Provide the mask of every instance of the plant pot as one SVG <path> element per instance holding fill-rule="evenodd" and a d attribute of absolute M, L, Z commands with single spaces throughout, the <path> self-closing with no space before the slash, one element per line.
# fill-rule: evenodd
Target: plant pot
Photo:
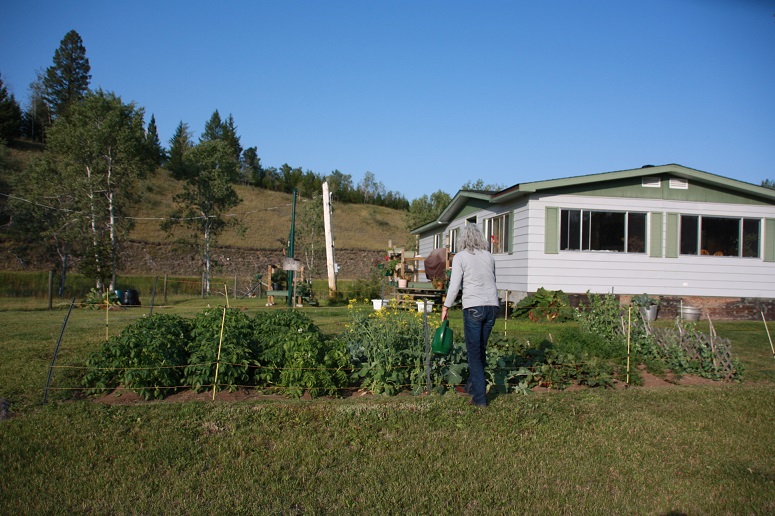
<path fill-rule="evenodd" d="M 371 301 L 373 305 L 374 310 L 380 310 L 386 305 L 386 301 L 383 299 L 371 299 Z"/>
<path fill-rule="evenodd" d="M 658 305 L 651 305 L 648 307 L 638 307 L 641 313 L 646 321 L 653 321 L 657 319 L 658 311 Z"/>
<path fill-rule="evenodd" d="M 688 321 L 698 321 L 700 318 L 701 309 L 696 307 L 686 306 L 681 306 L 681 319 Z"/>
<path fill-rule="evenodd" d="M 431 313 L 433 310 L 434 301 L 416 301 L 418 312 L 422 313 L 424 308 L 426 312 L 427 313 Z"/>
<path fill-rule="evenodd" d="M 404 279 L 398 279 L 398 288 L 407 288 L 408 282 L 408 280 Z"/>

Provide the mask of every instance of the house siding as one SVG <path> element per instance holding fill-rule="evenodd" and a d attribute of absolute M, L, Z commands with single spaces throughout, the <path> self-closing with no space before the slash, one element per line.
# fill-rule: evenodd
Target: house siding
<path fill-rule="evenodd" d="M 529 183 L 493 197 L 490 203 L 474 198 L 459 211 L 445 229 L 445 233 L 474 217 L 480 225 L 488 217 L 508 213 L 511 239 L 508 252 L 495 255 L 498 290 L 513 293 L 531 293 L 543 288 L 581 295 L 587 292 L 632 295 L 644 293 L 681 299 L 712 298 L 768 299 L 775 297 L 775 203 L 771 194 L 756 187 L 710 174 L 670 165 L 654 168 L 654 175 L 660 177 L 660 188 L 643 188 L 640 177 L 623 177 L 621 173 L 601 174 L 599 181 L 574 178 Z M 645 253 L 559 250 L 560 214 L 561 209 L 597 210 L 641 212 L 647 214 Z M 724 256 L 689 256 L 680 254 L 680 218 L 682 214 L 720 217 L 753 218 L 760 220 L 760 258 L 747 258 Z M 669 180 L 674 169 L 682 173 L 676 177 L 688 176 L 688 189 L 669 188 Z M 433 238 L 430 225 L 420 239 L 420 252 L 425 255 L 432 247 Z M 628 175 L 639 171 L 623 171 Z M 607 177 L 618 177 L 613 182 Z"/>
<path fill-rule="evenodd" d="M 528 258 L 530 265 L 527 290 L 533 292 L 540 287 L 572 293 L 595 292 L 638 293 L 647 292 L 664 295 L 772 297 L 775 290 L 775 266 L 761 258 L 748 258 L 680 255 L 675 258 L 663 258 L 656 256 L 653 247 L 651 254 L 634 254 L 610 252 L 575 252 L 563 251 L 556 254 L 544 253 L 544 232 L 533 231 L 528 238 L 529 245 Z M 530 202 L 529 215 L 533 228 L 544 228 L 546 207 L 620 211 L 638 211 L 655 213 L 680 214 L 764 218 L 773 212 L 771 207 L 748 204 L 735 205 L 730 203 L 719 204 L 658 200 L 588 197 L 572 196 L 538 196 Z M 678 237 L 666 228 L 662 256 L 667 256 L 672 244 L 668 239 Z M 649 224 L 659 223 L 659 217 L 650 216 Z M 650 227 L 648 234 L 653 238 L 656 230 Z M 504 284 L 498 288 L 508 289 L 511 284 Z M 760 238 L 765 239 L 764 224 Z"/>

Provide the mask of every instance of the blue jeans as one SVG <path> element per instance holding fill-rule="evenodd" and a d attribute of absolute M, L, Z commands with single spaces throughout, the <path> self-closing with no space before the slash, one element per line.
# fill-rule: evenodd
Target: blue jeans
<path fill-rule="evenodd" d="M 472 397 L 472 402 L 477 405 L 487 405 L 485 372 L 486 362 L 486 346 L 498 312 L 498 306 L 477 306 L 464 309 L 463 314 L 464 329 L 469 369 L 469 378 L 467 388 L 468 392 Z"/>

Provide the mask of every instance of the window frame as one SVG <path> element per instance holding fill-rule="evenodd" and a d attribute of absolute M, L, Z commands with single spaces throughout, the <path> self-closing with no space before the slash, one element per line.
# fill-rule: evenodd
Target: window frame
<path fill-rule="evenodd" d="M 648 254 L 649 244 L 649 213 L 645 211 L 594 210 L 577 208 L 561 208 L 559 216 L 559 252 L 611 252 L 644 255 Z M 610 236 L 604 233 L 604 227 L 613 225 L 622 225 L 615 236 L 620 235 L 621 246 L 616 242 L 605 239 Z M 638 230 L 637 234 L 633 233 L 634 228 Z M 608 221 L 604 219 L 614 219 Z"/>
<path fill-rule="evenodd" d="M 762 248 L 763 237 L 762 232 L 764 225 L 761 218 L 692 214 L 679 214 L 679 255 L 684 256 L 708 256 L 734 258 L 762 259 L 763 255 Z M 724 234 L 718 228 L 731 221 L 737 221 L 736 234 Z M 754 243 L 748 246 L 746 244 L 752 237 L 751 225 L 755 225 L 755 232 Z M 736 245 L 736 251 L 733 255 L 721 248 Z M 724 238 L 711 242 L 711 234 L 717 236 L 721 234 Z M 755 255 L 746 252 L 746 248 L 755 249 Z M 685 239 L 694 238 L 693 242 L 685 241 Z M 719 244 L 718 240 L 722 240 Z"/>
<path fill-rule="evenodd" d="M 484 230 L 484 235 L 488 243 L 488 250 L 493 254 L 507 254 L 509 251 L 509 213 L 503 213 L 483 220 Z M 497 229 L 499 234 L 497 234 L 492 230 Z"/>

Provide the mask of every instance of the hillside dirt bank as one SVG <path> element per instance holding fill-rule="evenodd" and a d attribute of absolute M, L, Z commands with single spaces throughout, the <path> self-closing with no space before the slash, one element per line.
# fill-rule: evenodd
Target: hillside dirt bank
<path fill-rule="evenodd" d="M 185 250 L 174 244 L 164 244 L 130 241 L 125 244 L 121 254 L 122 263 L 121 274 L 134 275 L 159 275 L 198 276 L 201 272 L 200 258 L 189 250 Z M 281 266 L 283 258 L 282 249 L 254 249 L 218 246 L 213 249 L 212 255 L 218 275 L 228 275 L 251 276 L 260 273 L 265 275 L 269 264 Z M 374 261 L 384 259 L 385 251 L 350 249 L 336 249 L 334 258 L 339 266 L 339 277 L 345 279 L 367 278 Z M 53 265 L 42 256 L 32 256 L 21 253 L 7 242 L 1 242 L 0 247 L 0 270 L 18 271 L 23 270 L 30 271 L 49 270 Z M 318 261 L 319 271 L 317 276 L 322 277 L 325 273 L 325 254 Z"/>

